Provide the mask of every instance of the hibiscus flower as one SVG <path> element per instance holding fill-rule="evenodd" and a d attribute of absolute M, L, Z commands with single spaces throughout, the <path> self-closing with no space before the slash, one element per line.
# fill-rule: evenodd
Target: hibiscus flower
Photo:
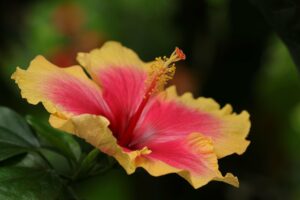
<path fill-rule="evenodd" d="M 37 56 L 30 64 L 27 70 L 18 68 L 12 76 L 21 90 L 22 97 L 32 104 L 37 104 L 41 102 L 50 114 L 49 122 L 54 127 L 60 129 L 84 139 L 89 143 L 103 152 L 115 158 L 128 174 L 133 173 L 140 166 L 154 176 L 159 176 L 171 173 L 177 173 L 191 183 L 197 189 L 212 180 L 223 181 L 238 187 L 238 179 L 228 172 L 224 177 L 218 169 L 218 159 L 236 153 L 243 154 L 250 142 L 246 140 L 250 127 L 249 114 L 245 111 L 238 114 L 232 112 L 232 108 L 229 104 L 221 108 L 213 99 L 200 97 L 195 99 L 190 92 L 179 96 L 174 85 L 165 89 L 166 82 L 174 76 L 175 68 L 174 62 L 185 59 L 184 53 L 178 48 L 168 57 L 158 58 L 151 62 L 145 63 L 131 50 L 116 42 L 107 42 L 99 49 L 95 49 L 88 53 L 79 53 L 77 59 L 83 67 L 75 66 L 60 68 L 49 62 L 43 56 Z M 88 72 L 89 76 L 85 72 L 83 68 Z"/>

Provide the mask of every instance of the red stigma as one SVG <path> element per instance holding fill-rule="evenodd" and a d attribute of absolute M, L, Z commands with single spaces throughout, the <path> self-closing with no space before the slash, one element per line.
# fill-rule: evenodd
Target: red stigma
<path fill-rule="evenodd" d="M 186 58 L 186 56 L 180 48 L 176 47 L 175 52 L 176 50 L 176 54 L 181 60 L 185 60 Z"/>

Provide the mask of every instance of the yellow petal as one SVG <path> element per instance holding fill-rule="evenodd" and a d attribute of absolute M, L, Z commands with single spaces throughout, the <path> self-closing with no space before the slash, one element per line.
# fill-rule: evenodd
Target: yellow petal
<path fill-rule="evenodd" d="M 233 113 L 231 105 L 226 105 L 221 109 L 219 104 L 210 98 L 206 98 L 202 97 L 195 99 L 191 93 L 186 93 L 181 96 L 178 96 L 175 86 L 170 86 L 172 87 L 167 88 L 165 92 L 161 94 L 166 100 L 172 100 L 203 113 L 207 113 L 211 116 L 215 117 L 219 125 L 218 132 L 220 133 L 216 136 L 212 136 L 208 135 L 204 132 L 203 134 L 209 137 L 213 140 L 214 147 L 218 158 L 221 158 L 234 153 L 240 154 L 244 153 L 250 143 L 246 138 L 249 132 L 250 128 L 250 123 L 248 111 L 244 111 L 239 114 Z M 216 128 L 212 126 L 214 129 Z"/>
<path fill-rule="evenodd" d="M 109 155 L 114 157 L 126 171 L 129 174 L 133 173 L 137 167 L 136 162 L 137 157 L 148 154 L 151 152 L 146 146 L 142 149 L 134 151 L 126 151 L 121 147 L 118 144 L 116 139 L 113 135 L 111 131 L 108 127 L 109 126 L 109 122 L 105 117 L 86 114 L 82 114 L 84 115 L 74 116 L 68 119 L 64 119 L 57 117 L 59 116 L 51 115 L 50 122 L 52 126 L 76 135 L 81 138 L 85 140 L 96 148 Z"/>
<path fill-rule="evenodd" d="M 77 59 L 80 64 L 85 67 L 94 79 L 97 80 L 97 75 L 99 71 L 109 67 L 132 67 L 140 69 L 143 69 L 146 65 L 138 56 L 135 52 L 128 48 L 123 46 L 119 43 L 114 41 L 109 41 L 104 44 L 101 48 L 92 50 L 88 53 L 78 53 Z"/>
<path fill-rule="evenodd" d="M 186 169 L 180 169 L 165 163 L 159 160 L 151 158 L 150 155 L 140 156 L 137 160 L 137 166 L 143 167 L 147 172 L 153 176 L 159 176 L 171 173 L 178 173 L 182 177 L 188 181 L 194 188 L 198 188 L 206 184 L 211 181 L 220 181 L 225 182 L 234 186 L 238 187 L 238 179 L 228 172 L 224 178 L 218 168 L 218 162 L 217 157 L 214 151 L 213 145 L 211 140 L 203 135 L 199 133 L 193 133 L 188 135 L 185 141 L 191 150 L 199 156 L 199 164 L 201 167 L 201 172 L 196 172 L 188 168 L 190 167 L 188 165 Z"/>
<path fill-rule="evenodd" d="M 97 110 L 99 103 L 101 101 L 101 92 L 98 86 L 88 78 L 80 66 L 74 66 L 66 68 L 60 68 L 51 63 L 41 56 L 37 56 L 30 64 L 27 70 L 25 70 L 18 68 L 12 77 L 18 85 L 21 90 L 21 94 L 23 98 L 27 99 L 28 102 L 35 105 L 41 101 L 49 113 L 54 113 L 59 112 L 63 115 L 71 115 L 73 111 L 78 111 L 80 110 L 88 112 L 90 110 Z M 89 106 L 88 110 L 85 109 Z"/>
<path fill-rule="evenodd" d="M 153 176 L 159 176 L 171 173 L 177 173 L 188 181 L 194 188 L 198 188 L 213 180 L 225 182 L 233 185 L 238 186 L 237 178 L 228 173 L 224 178 L 218 170 L 218 164 L 211 140 L 201 134 L 197 133 L 190 134 L 186 139 L 186 141 L 191 148 L 202 158 L 202 164 L 205 163 L 205 169 L 199 174 L 187 169 L 180 169 L 158 160 L 147 157 L 152 153 L 146 146 L 142 149 L 133 151 L 126 151 L 118 145 L 117 141 L 108 127 L 109 123 L 107 119 L 101 116 L 99 116 L 84 114 L 86 115 L 74 116 L 69 119 L 63 119 L 58 116 L 52 115 L 50 119 L 50 122 L 52 126 L 68 132 L 86 140 L 89 143 L 103 152 L 114 157 L 125 170 L 129 174 L 133 173 L 137 167 L 142 167 L 150 174 Z"/>

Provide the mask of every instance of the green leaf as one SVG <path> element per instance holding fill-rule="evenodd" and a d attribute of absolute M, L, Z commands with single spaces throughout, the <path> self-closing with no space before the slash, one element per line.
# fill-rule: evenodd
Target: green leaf
<path fill-rule="evenodd" d="M 12 111 L 6 108 L 0 107 L 0 135 L 0 161 L 3 161 L 9 158 L 34 150 L 38 145 L 38 143 L 25 121 L 22 118 Z M 30 142 L 29 140 L 33 138 Z"/>
<path fill-rule="evenodd" d="M 0 199 L 11 200 L 49 200 L 58 199 L 63 192 L 63 183 L 61 179 L 54 172 L 50 170 L 43 170 L 31 168 L 21 167 L 2 167 L 0 170 Z"/>
<path fill-rule="evenodd" d="M 5 143 L 17 146 L 27 147 L 31 147 L 32 145 L 27 141 L 23 138 L 14 132 L 4 127 L 0 127 L 0 143 Z"/>
<path fill-rule="evenodd" d="M 60 153 L 68 158 L 70 158 L 75 161 L 77 162 L 79 159 L 81 155 L 81 150 L 79 145 L 73 137 L 72 135 L 63 132 L 53 128 L 46 124 L 31 116 L 26 116 L 27 120 L 32 127 L 36 130 L 39 135 L 43 138 Z"/>
<path fill-rule="evenodd" d="M 74 175 L 74 179 L 80 178 L 81 177 L 88 176 L 87 173 L 88 173 L 90 169 L 92 169 L 94 165 L 95 165 L 97 160 L 96 159 L 99 154 L 100 153 L 98 149 L 93 149 L 93 150 L 89 152 L 87 156 L 83 159 L 77 171 Z"/>
<path fill-rule="evenodd" d="M 39 142 L 30 129 L 27 123 L 26 122 L 20 115 L 6 107 L 0 107 L 0 127 L 5 129 L 7 131 L 1 131 L 0 141 L 3 140 L 7 140 L 24 143 L 28 144 L 28 146 L 37 147 L 39 146 Z M 8 131 L 12 134 L 11 136 L 6 132 Z"/>
<path fill-rule="evenodd" d="M 14 165 L 14 166 L 30 168 L 45 168 L 43 169 L 49 168 L 48 162 L 44 160 L 44 158 L 40 156 L 40 154 L 36 152 L 34 153 L 30 153 L 28 154 L 22 159 Z"/>
<path fill-rule="evenodd" d="M 13 145 L 4 143 L 0 143 L 1 148 L 0 149 L 0 161 L 3 161 L 7 159 L 15 156 L 18 155 L 28 152 L 28 149 Z"/>
<path fill-rule="evenodd" d="M 53 151 L 46 149 L 40 149 L 40 153 L 47 161 L 51 168 L 55 169 L 56 172 L 61 175 L 69 176 L 72 174 L 72 170 L 71 168 L 73 165 L 69 163 L 69 161 L 66 157 L 59 153 L 55 151 Z"/>

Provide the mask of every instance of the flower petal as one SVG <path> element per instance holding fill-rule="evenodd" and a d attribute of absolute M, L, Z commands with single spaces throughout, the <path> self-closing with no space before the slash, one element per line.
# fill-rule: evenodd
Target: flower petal
<path fill-rule="evenodd" d="M 109 128 L 109 121 L 105 117 L 86 114 L 75 116 L 65 120 L 58 118 L 60 121 L 60 127 L 57 122 L 55 127 L 68 132 L 76 135 L 81 138 L 85 140 L 96 148 L 100 149 L 103 152 L 109 155 L 114 157 L 126 171 L 129 174 L 133 173 L 136 168 L 136 158 L 141 155 L 145 155 L 151 152 L 148 148 L 144 147 L 143 149 L 134 151 L 127 150 L 119 146 L 116 139 Z M 55 116 L 53 116 L 55 120 Z"/>
<path fill-rule="evenodd" d="M 139 58 L 135 52 L 130 49 L 123 46 L 119 43 L 114 41 L 109 41 L 104 44 L 101 48 L 95 49 L 88 53 L 78 53 L 77 59 L 80 64 L 85 67 L 94 79 L 95 80 L 101 82 L 98 77 L 100 72 L 104 69 L 112 67 L 119 67 L 134 68 L 143 69 L 146 64 Z"/>
<path fill-rule="evenodd" d="M 112 111 L 112 116 L 108 118 L 111 124 L 112 131 L 116 137 L 126 129 L 128 122 L 137 109 L 145 94 L 145 83 L 147 79 L 147 68 L 145 63 L 139 59 L 137 55 L 131 50 L 123 46 L 117 42 L 107 42 L 99 49 L 92 50 L 90 53 L 79 53 L 77 58 L 80 64 L 84 66 L 96 82 L 101 86 L 103 93 L 103 97 Z"/>
<path fill-rule="evenodd" d="M 50 113 L 58 113 L 62 117 L 68 115 L 87 113 L 96 114 L 101 114 L 109 112 L 106 105 L 101 96 L 100 88 L 87 77 L 81 67 L 78 66 L 74 66 L 66 68 L 60 68 L 50 63 L 43 56 L 37 56 L 31 63 L 28 69 L 24 70 L 17 68 L 16 72 L 11 76 L 16 82 L 21 90 L 21 94 L 23 98 L 26 98 L 29 103 L 34 104 L 41 102 Z"/>
<path fill-rule="evenodd" d="M 114 67 L 116 68 L 109 68 L 102 71 L 99 75 L 103 84 L 102 89 L 103 93 L 103 97 L 112 111 L 112 117 L 109 119 L 113 133 L 118 137 L 118 135 L 124 132 L 131 118 L 136 111 L 145 94 L 145 82 L 147 76 L 145 72 L 131 68 Z"/>
<path fill-rule="evenodd" d="M 138 159 L 138 165 L 146 169 L 152 176 L 158 176 L 170 173 L 177 173 L 188 181 L 194 188 L 198 188 L 206 184 L 210 181 L 214 180 L 226 182 L 234 186 L 238 186 L 238 182 L 237 178 L 230 174 L 227 174 L 224 178 L 218 170 L 218 163 L 211 140 L 200 133 L 191 133 L 183 139 L 159 143 L 152 144 L 147 147 L 151 150 L 150 154 L 140 156 Z"/>
<path fill-rule="evenodd" d="M 230 174 L 223 177 L 218 170 L 217 158 L 214 152 L 211 140 L 198 133 L 194 133 L 187 136 L 185 140 L 180 140 L 158 144 L 154 144 L 150 147 L 145 147 L 139 150 L 130 151 L 119 146 L 116 139 L 109 128 L 109 122 L 105 117 L 86 114 L 75 116 L 65 120 L 61 120 L 60 127 L 55 127 L 65 131 L 84 139 L 89 143 L 103 152 L 114 157 L 125 170 L 129 174 L 133 173 L 137 167 L 142 167 L 148 171 L 151 175 L 156 176 L 164 175 L 170 173 L 177 173 L 193 185 L 193 187 L 198 188 L 206 184 L 210 181 L 214 180 L 226 182 L 235 186 L 238 186 L 237 178 Z"/>
<path fill-rule="evenodd" d="M 218 158 L 221 158 L 231 154 L 236 153 L 240 155 L 244 153 L 251 142 L 245 139 L 249 133 L 251 124 L 249 118 L 249 114 L 247 111 L 243 111 L 239 114 L 233 113 L 231 105 L 227 104 L 220 110 L 220 105 L 210 98 L 205 98 L 201 97 L 196 99 L 193 97 L 191 93 L 186 93 L 182 96 L 178 96 L 176 90 L 175 86 L 170 86 L 166 91 L 165 98 L 170 100 L 174 100 L 192 109 L 194 109 L 199 113 L 203 113 L 209 115 L 214 119 L 211 124 L 207 124 L 208 130 L 202 133 L 209 137 L 213 140 L 215 150 Z"/>
<path fill-rule="evenodd" d="M 235 153 L 242 154 L 249 144 L 249 141 L 245 140 L 250 128 L 249 116 L 247 112 L 243 112 L 239 115 L 233 114 L 230 106 L 226 106 L 222 109 L 220 109 L 218 104 L 211 99 L 201 98 L 195 99 L 188 93 L 178 98 L 174 87 L 169 88 L 157 98 L 153 100 L 146 110 L 134 133 L 134 136 L 130 145 L 135 148 L 140 148 L 143 146 L 148 146 L 153 143 L 159 143 L 183 138 L 193 132 L 198 132 L 212 139 L 216 153 L 219 158 Z"/>

